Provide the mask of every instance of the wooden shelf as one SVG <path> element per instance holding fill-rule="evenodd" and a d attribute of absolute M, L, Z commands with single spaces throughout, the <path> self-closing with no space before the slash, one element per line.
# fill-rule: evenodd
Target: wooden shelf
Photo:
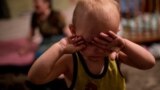
<path fill-rule="evenodd" d="M 133 39 L 128 39 L 136 43 L 149 43 L 160 42 L 160 37 L 158 38 L 154 38 L 142 39 L 137 38 Z"/>
<path fill-rule="evenodd" d="M 140 36 L 136 35 L 137 36 L 128 35 L 128 37 L 124 36 L 121 36 L 136 43 L 141 44 L 149 44 L 153 43 L 160 42 L 160 34 L 158 35 L 155 37 L 156 36 L 151 36 L 147 37 L 143 35 L 138 35 Z"/>

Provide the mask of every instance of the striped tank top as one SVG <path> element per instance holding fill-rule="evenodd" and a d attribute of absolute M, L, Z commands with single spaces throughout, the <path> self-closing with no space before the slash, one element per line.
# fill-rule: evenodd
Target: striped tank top
<path fill-rule="evenodd" d="M 73 64 L 74 62 L 73 78 L 72 83 L 69 89 L 70 90 L 124 90 L 126 89 L 124 77 L 122 75 L 119 68 L 119 63 L 115 60 L 109 60 L 109 58 L 105 57 L 104 60 L 104 67 L 101 74 L 97 75 L 91 73 L 88 68 L 83 57 L 80 53 L 77 53 L 73 54 Z"/>

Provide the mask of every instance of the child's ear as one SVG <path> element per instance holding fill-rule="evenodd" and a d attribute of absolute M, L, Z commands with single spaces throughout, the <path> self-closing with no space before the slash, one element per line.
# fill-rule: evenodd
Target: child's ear
<path fill-rule="evenodd" d="M 75 28 L 73 24 L 70 24 L 69 27 L 70 31 L 73 35 L 76 34 Z"/>

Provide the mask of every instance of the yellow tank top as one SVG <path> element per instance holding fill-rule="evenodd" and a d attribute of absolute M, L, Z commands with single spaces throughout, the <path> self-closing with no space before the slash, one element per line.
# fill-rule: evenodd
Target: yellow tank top
<path fill-rule="evenodd" d="M 108 60 L 108 59 L 106 56 L 104 59 L 104 67 L 101 74 L 97 75 L 92 74 L 87 67 L 87 66 L 82 55 L 79 53 L 75 53 L 77 54 L 73 54 L 74 69 L 73 73 L 73 77 L 72 84 L 69 90 L 125 90 L 125 81 L 118 67 L 119 67 L 118 62 L 114 60 Z"/>

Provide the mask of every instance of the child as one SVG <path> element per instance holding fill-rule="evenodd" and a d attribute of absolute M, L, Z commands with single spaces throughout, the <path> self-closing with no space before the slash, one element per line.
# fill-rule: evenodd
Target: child
<path fill-rule="evenodd" d="M 82 0 L 78 2 L 74 12 L 73 19 L 73 24 L 69 27 L 73 35 L 69 37 L 65 37 L 55 44 L 50 47 L 33 65 L 30 70 L 28 76 L 30 81 L 37 84 L 43 84 L 56 79 L 59 75 L 63 74 L 66 82 L 69 89 L 80 90 L 125 90 L 125 81 L 123 77 L 120 72 L 119 64 L 122 63 L 141 69 L 148 69 L 154 66 L 155 62 L 154 57 L 150 53 L 140 46 L 128 40 L 116 35 L 118 31 L 118 28 L 120 20 L 120 16 L 119 12 L 118 5 L 115 0 Z"/>

